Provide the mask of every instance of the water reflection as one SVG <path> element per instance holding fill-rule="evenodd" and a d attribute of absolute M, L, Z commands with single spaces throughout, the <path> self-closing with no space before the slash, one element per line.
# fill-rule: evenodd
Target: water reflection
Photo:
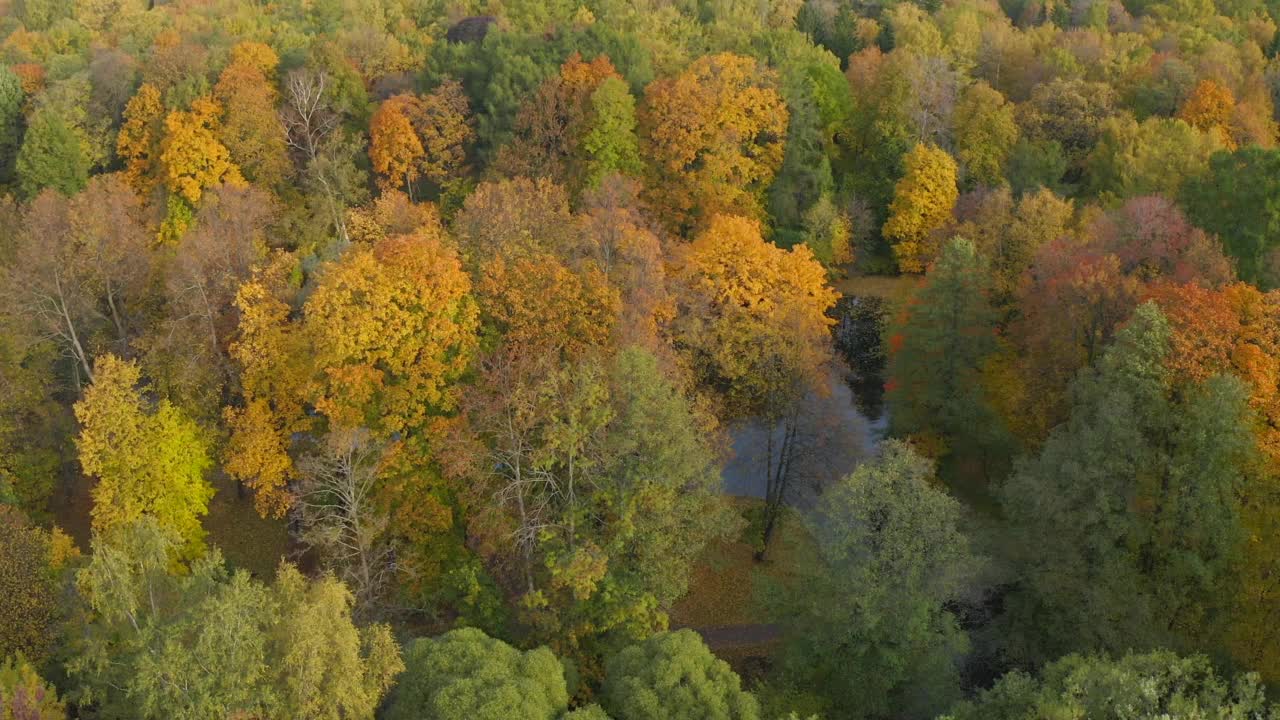
<path fill-rule="evenodd" d="M 863 459 L 873 454 L 887 432 L 888 419 L 884 404 L 883 377 L 885 362 L 882 341 L 884 303 L 879 297 L 844 297 L 831 311 L 837 322 L 833 334 L 839 362 L 831 369 L 826 393 L 813 393 L 805 401 L 788 503 L 802 507 L 807 506 L 823 487 L 852 471 Z M 768 428 L 760 421 L 748 421 L 730 430 L 733 455 L 722 472 L 725 493 L 764 498 L 766 485 L 765 470 L 769 433 L 773 433 L 775 448 L 782 442 L 782 425 Z"/>

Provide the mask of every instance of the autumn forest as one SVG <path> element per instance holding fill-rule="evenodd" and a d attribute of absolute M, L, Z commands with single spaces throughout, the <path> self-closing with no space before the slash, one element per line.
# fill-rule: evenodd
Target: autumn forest
<path fill-rule="evenodd" d="M 1280 718 L 1280 7 L 1274 0 L 0 0 L 0 720 L 1022 720 Z"/>

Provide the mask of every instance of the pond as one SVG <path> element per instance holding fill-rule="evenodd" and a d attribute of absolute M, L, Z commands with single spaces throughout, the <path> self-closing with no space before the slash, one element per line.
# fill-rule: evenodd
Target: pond
<path fill-rule="evenodd" d="M 873 455 L 887 433 L 888 423 L 883 390 L 885 361 L 882 343 L 885 306 L 882 298 L 846 296 L 830 311 L 837 324 L 831 328 L 839 362 L 829 370 L 828 393 L 811 393 L 806 400 L 800 423 L 803 442 L 798 442 L 790 502 L 804 507 L 824 487 L 850 472 L 864 459 Z M 764 471 L 769 435 L 773 434 L 776 448 L 782 437 L 782 425 L 768 428 L 761 421 L 748 421 L 729 429 L 733 456 L 722 471 L 724 492 L 732 495 L 764 498 L 766 485 Z"/>

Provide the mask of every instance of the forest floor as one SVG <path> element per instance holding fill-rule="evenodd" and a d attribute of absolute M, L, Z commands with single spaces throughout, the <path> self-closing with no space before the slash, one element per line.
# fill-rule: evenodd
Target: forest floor
<path fill-rule="evenodd" d="M 792 582 L 805 565 L 816 561 L 816 547 L 799 517 L 793 512 L 788 512 L 782 520 L 764 560 L 757 563 L 754 557 L 755 547 L 745 532 L 733 541 L 711 544 L 704 552 L 702 559 L 696 563 L 690 578 L 688 594 L 675 604 L 670 617 L 672 628 L 691 628 L 698 632 L 716 654 L 740 671 L 771 656 L 781 634 L 780 629 L 769 616 L 765 600 L 769 587 Z M 742 511 L 761 505 L 761 501 L 753 498 L 731 497 L 731 502 Z"/>
<path fill-rule="evenodd" d="M 247 570 L 255 576 L 267 581 L 272 579 L 281 559 L 289 556 L 290 550 L 287 522 L 282 519 L 263 519 L 256 513 L 251 493 L 238 496 L 235 482 L 221 473 L 213 473 L 210 479 L 216 491 L 209 505 L 209 512 L 202 522 L 207 533 L 206 546 L 219 548 L 231 567 Z M 83 552 L 88 552 L 91 533 L 91 480 L 78 472 L 63 478 L 62 496 L 53 506 L 55 523 L 72 537 Z"/>
<path fill-rule="evenodd" d="M 246 492 L 242 498 L 237 492 L 236 482 L 222 473 L 215 473 L 212 480 L 216 490 L 203 524 L 207 532 L 206 543 L 219 548 L 232 567 L 247 570 L 256 577 L 268 582 L 273 578 L 281 559 L 290 557 L 291 546 L 287 521 L 283 519 L 263 519 L 255 510 L 252 492 Z"/>
<path fill-rule="evenodd" d="M 890 302 L 905 298 L 910 291 L 920 280 L 920 276 L 904 275 L 895 276 L 850 274 L 832 283 L 834 288 L 843 295 L 850 296 L 870 296 L 879 297 Z"/>

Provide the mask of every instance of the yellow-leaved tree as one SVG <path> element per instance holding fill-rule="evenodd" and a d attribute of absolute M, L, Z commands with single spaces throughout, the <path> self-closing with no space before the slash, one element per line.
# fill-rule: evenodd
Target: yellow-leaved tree
<path fill-rule="evenodd" d="M 478 310 L 471 296 L 471 282 L 449 240 L 437 224 L 350 247 L 339 259 L 322 268 L 314 291 L 304 305 L 301 320 L 290 320 L 288 277 L 291 267 L 278 262 L 241 287 L 236 300 L 242 319 L 230 353 L 241 368 L 243 402 L 225 411 L 230 431 L 226 462 L 227 472 L 256 491 L 257 509 L 264 515 L 282 516 L 293 502 L 287 485 L 297 472 L 289 450 L 294 432 L 317 433 L 367 428 L 377 440 L 399 439 L 416 446 L 431 433 L 433 421 L 452 410 L 456 402 L 456 381 L 466 368 L 477 344 Z"/>
<path fill-rule="evenodd" d="M 312 402 L 332 423 L 348 427 L 373 427 L 389 434 L 422 431 L 430 415 L 452 410 L 457 398 L 454 383 L 466 368 L 477 341 L 478 310 L 470 295 L 471 284 L 456 253 L 441 235 L 421 230 L 409 235 L 392 236 L 369 247 L 354 247 L 324 272 L 304 309 L 303 329 L 312 348 L 317 369 Z"/>
<path fill-rule="evenodd" d="M 284 128 L 275 113 L 278 100 L 275 79 L 278 57 L 267 45 L 254 42 L 241 42 L 232 48 L 230 62 L 222 72 L 212 92 L 224 111 L 219 128 L 218 137 L 246 178 L 256 183 L 269 186 L 282 182 L 290 167 Z"/>
<path fill-rule="evenodd" d="M 262 516 L 283 517 L 292 502 L 286 485 L 297 476 L 289 450 L 290 436 L 309 425 L 303 400 L 308 358 L 301 338 L 290 324 L 289 279 L 293 266 L 286 255 L 277 255 L 254 274 L 237 292 L 235 304 L 239 314 L 239 325 L 228 353 L 239 368 L 243 403 L 224 409 L 229 435 L 224 457 L 224 467 L 227 473 L 255 491 L 255 507 Z"/>
<path fill-rule="evenodd" d="M 724 389 L 727 413 L 737 416 L 772 414 L 781 398 L 821 383 L 821 369 L 830 357 L 830 319 L 826 314 L 839 296 L 827 283 L 827 273 L 805 244 L 784 250 L 763 239 L 759 222 L 742 217 L 717 214 L 691 244 L 681 249 L 675 262 L 674 284 L 681 310 L 674 321 L 676 345 L 687 353 L 696 372 L 707 387 Z"/>
<path fill-rule="evenodd" d="M 82 429 L 78 441 L 79 458 L 84 472 L 98 480 L 93 488 L 92 526 L 98 533 L 136 520 L 144 515 L 154 517 L 160 526 L 176 531 L 184 541 L 182 552 L 184 558 L 197 558 L 204 553 L 202 518 L 215 491 L 204 476 L 211 465 L 206 441 L 199 427 L 165 399 L 151 404 L 139 389 L 140 372 L 136 363 L 109 354 L 96 359 L 94 381 L 73 409 Z"/>
<path fill-rule="evenodd" d="M 904 174 L 895 187 L 893 199 L 889 207 L 889 215 L 882 230 L 884 237 L 891 242 L 894 255 L 901 272 L 922 273 L 938 253 L 938 242 L 933 233 L 950 221 L 958 196 L 956 163 L 946 151 L 932 145 L 918 144 L 904 158 Z"/>
<path fill-rule="evenodd" d="M 1232 136 L 1230 128 L 1236 109 L 1236 100 L 1231 90 L 1212 79 L 1204 79 L 1199 82 L 1188 95 L 1176 116 L 1195 128 L 1215 135 L 1228 150 L 1234 150 L 1237 145 Z"/>
<path fill-rule="evenodd" d="M 166 135 L 163 141 L 161 159 L 165 169 L 165 181 L 170 192 L 179 196 L 192 205 L 198 204 L 205 189 L 223 182 L 240 186 L 244 181 L 239 169 L 231 160 L 230 153 L 219 139 L 221 106 L 208 96 L 193 100 L 190 111 L 173 111 L 164 120 Z"/>
<path fill-rule="evenodd" d="M 125 177 L 136 192 L 145 197 L 158 184 L 157 163 L 159 159 L 164 110 L 159 90 L 151 83 L 144 83 L 129 101 L 124 111 L 122 125 L 117 137 L 116 153 L 125 163 Z"/>
<path fill-rule="evenodd" d="M 686 229 L 720 212 L 757 218 L 763 216 L 762 197 L 782 163 L 789 116 L 772 72 L 751 58 L 729 53 L 701 57 L 679 76 L 654 81 L 646 88 L 641 123 L 647 156 L 656 177 L 650 185 L 653 203 L 663 210 L 662 216 L 678 229 Z"/>
<path fill-rule="evenodd" d="M 831 346 L 829 310 L 839 297 L 827 284 L 827 271 L 803 243 L 785 251 L 762 238 L 759 222 L 742 217 L 719 215 L 712 217 L 705 230 L 678 252 L 673 275 L 674 293 L 680 308 L 672 324 L 676 348 L 684 354 L 701 385 L 720 402 L 725 419 L 754 418 L 771 428 L 781 426 L 782 443 L 769 442 L 764 459 L 765 497 L 763 532 L 757 557 L 762 558 L 784 505 L 803 403 L 812 392 L 826 392 Z"/>

